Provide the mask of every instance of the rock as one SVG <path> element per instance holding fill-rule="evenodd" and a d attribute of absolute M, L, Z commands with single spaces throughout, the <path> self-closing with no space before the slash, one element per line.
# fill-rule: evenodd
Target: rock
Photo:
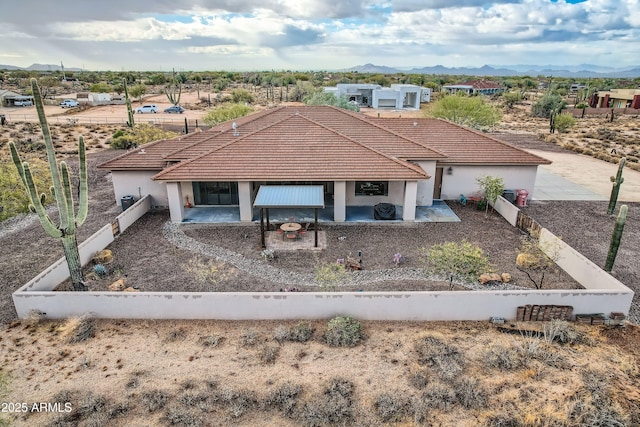
<path fill-rule="evenodd" d="M 112 253 L 112 251 L 108 249 L 106 249 L 99 251 L 93 258 L 93 262 L 96 264 L 103 264 L 112 262 L 113 258 Z"/>
<path fill-rule="evenodd" d="M 502 273 L 501 276 L 502 282 L 505 283 L 509 283 L 512 279 L 512 278 L 511 274 L 507 273 Z"/>
<path fill-rule="evenodd" d="M 125 280 L 124 278 L 116 281 L 109 285 L 108 288 L 109 291 L 121 291 L 125 290 Z"/>
<path fill-rule="evenodd" d="M 481 284 L 485 284 L 489 282 L 502 281 L 502 279 L 500 275 L 496 273 L 485 273 L 480 276 L 479 280 Z"/>
<path fill-rule="evenodd" d="M 139 289 L 136 289 L 132 287 L 128 287 L 123 290 L 125 292 L 139 292 Z"/>

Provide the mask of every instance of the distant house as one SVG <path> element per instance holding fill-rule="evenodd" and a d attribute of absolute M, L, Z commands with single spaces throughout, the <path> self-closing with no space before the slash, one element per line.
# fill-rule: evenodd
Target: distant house
<path fill-rule="evenodd" d="M 95 106 L 104 105 L 111 105 L 124 104 L 125 102 L 124 97 L 120 95 L 106 93 L 88 92 L 79 92 L 77 95 L 77 99 L 80 104 Z"/>
<path fill-rule="evenodd" d="M 325 92 L 332 93 L 337 96 L 342 96 L 346 97 L 348 101 L 357 103 L 360 107 L 369 107 L 377 109 L 381 108 L 404 109 L 420 109 L 420 102 L 430 102 L 431 89 L 409 84 L 393 84 L 389 87 L 385 87 L 375 84 L 338 84 L 337 86 L 324 88 Z"/>
<path fill-rule="evenodd" d="M 597 101 L 593 107 L 602 108 L 627 108 L 640 109 L 640 89 L 613 89 L 609 91 L 599 91 L 597 94 Z"/>
<path fill-rule="evenodd" d="M 492 95 L 498 93 L 504 92 L 505 88 L 501 86 L 497 82 L 485 80 L 475 80 L 471 81 L 468 81 L 456 84 L 444 85 L 442 87 L 443 92 L 453 93 L 462 92 L 471 95 L 479 94 L 486 95 Z"/>
<path fill-rule="evenodd" d="M 469 195 L 478 191 L 476 178 L 484 174 L 501 177 L 508 189 L 525 189 L 532 195 L 538 166 L 549 161 L 478 132 L 438 119 L 376 118 L 328 106 L 287 106 L 268 110 L 220 124 L 206 131 L 149 143 L 98 166 L 111 171 L 116 202 L 129 195 L 152 195 L 152 205 L 158 208 L 169 208 L 172 221 L 181 223 L 185 218 L 185 203 L 193 203 L 194 208 L 225 206 L 237 210 L 241 221 L 255 220 L 252 205 L 260 187 L 264 185 L 323 185 L 326 204 L 332 208 L 334 222 L 345 222 L 347 207 L 388 203 L 402 207 L 402 218 L 406 221 L 414 221 L 417 206 L 432 206 L 434 199 L 458 199 L 461 194 Z"/>
<path fill-rule="evenodd" d="M 17 93 L 7 90 L 0 90 L 0 105 L 4 107 L 13 107 L 27 105 L 25 102 L 27 102 L 33 105 L 34 96 L 28 95 L 21 95 Z"/>

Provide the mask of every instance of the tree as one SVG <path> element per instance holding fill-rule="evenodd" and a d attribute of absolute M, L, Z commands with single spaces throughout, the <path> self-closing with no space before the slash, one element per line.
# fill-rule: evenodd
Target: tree
<path fill-rule="evenodd" d="M 232 102 L 237 103 L 253 103 L 254 101 L 254 97 L 247 90 L 243 89 L 234 89 L 232 92 L 231 96 L 232 98 Z"/>
<path fill-rule="evenodd" d="M 96 93 L 110 93 L 112 89 L 110 85 L 106 83 L 95 83 L 90 86 L 90 91 Z"/>
<path fill-rule="evenodd" d="M 75 210 L 70 174 L 66 162 L 57 162 L 51 135 L 44 111 L 43 101 L 36 79 L 31 79 L 31 86 L 36 108 L 44 139 L 49 167 L 53 184 L 52 193 L 56 201 L 58 210 L 58 224 L 54 223 L 44 207 L 45 193 L 39 194 L 32 175 L 29 163 L 22 161 L 14 143 L 10 143 L 11 156 L 30 200 L 30 207 L 36 213 L 43 228 L 50 237 L 61 239 L 74 291 L 87 290 L 83 277 L 75 230 L 86 220 L 88 212 L 88 194 L 87 171 L 84 140 L 80 136 L 78 149 L 79 157 L 79 186 L 78 190 L 79 198 L 77 215 Z"/>
<path fill-rule="evenodd" d="M 253 112 L 253 108 L 249 106 L 245 106 L 244 104 L 229 104 L 214 109 L 208 112 L 201 120 L 208 126 L 213 126 L 219 123 L 248 115 Z"/>
<path fill-rule="evenodd" d="M 46 99 L 54 87 L 61 86 L 61 81 L 54 77 L 43 77 L 39 79 L 39 85 L 43 99 Z"/>
<path fill-rule="evenodd" d="M 546 93 L 532 107 L 532 114 L 534 117 L 549 118 L 554 114 L 559 112 L 566 107 L 566 103 L 564 101 L 561 96 L 548 93 Z"/>
<path fill-rule="evenodd" d="M 519 102 L 522 101 L 522 96 L 521 92 L 515 91 L 510 91 L 503 94 L 502 97 L 504 103 L 506 108 L 509 109 L 513 108 L 514 105 Z"/>
<path fill-rule="evenodd" d="M 504 190 L 504 182 L 502 178 L 485 175 L 476 178 L 476 181 L 484 195 L 484 198 L 490 203 L 495 204 L 498 197 L 503 194 Z M 485 207 L 485 211 L 487 211 L 489 203 L 488 202 Z"/>
<path fill-rule="evenodd" d="M 147 89 L 147 87 L 143 84 L 136 84 L 128 90 L 128 91 L 132 98 L 139 98 L 140 102 L 143 100 L 139 97 L 141 97 L 146 93 Z"/>
<path fill-rule="evenodd" d="M 317 91 L 314 93 L 309 95 L 302 100 L 307 105 L 328 105 L 352 111 L 359 111 L 359 107 L 357 104 L 349 102 L 346 97 L 343 96 L 337 97 L 332 93 L 321 91 Z"/>
<path fill-rule="evenodd" d="M 560 246 L 556 244 L 541 244 L 539 238 L 539 231 L 535 231 L 531 228 L 528 234 L 521 237 L 521 246 L 516 259 L 516 266 L 520 271 L 524 272 L 537 289 L 542 289 L 546 273 L 554 268 L 559 257 Z"/>
<path fill-rule="evenodd" d="M 501 114 L 495 107 L 488 103 L 481 97 L 469 97 L 463 94 L 446 95 L 434 103 L 431 110 L 431 116 L 438 118 L 442 118 L 458 124 L 476 129 L 483 129 L 490 128 L 498 123 L 501 119 Z"/>
<path fill-rule="evenodd" d="M 453 290 L 453 280 L 468 281 L 477 281 L 480 275 L 491 270 L 491 266 L 487 257 L 482 248 L 463 239 L 461 243 L 449 242 L 434 245 L 429 248 L 419 248 L 425 270 L 429 273 L 446 277 L 449 281 L 449 289 Z"/>

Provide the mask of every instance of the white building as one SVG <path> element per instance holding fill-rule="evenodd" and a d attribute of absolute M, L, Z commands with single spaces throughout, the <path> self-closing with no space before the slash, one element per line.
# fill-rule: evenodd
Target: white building
<path fill-rule="evenodd" d="M 346 97 L 348 101 L 355 102 L 361 107 L 401 109 L 420 109 L 420 102 L 430 102 L 431 89 L 409 84 L 392 84 L 389 88 L 374 84 L 339 84 L 334 87 L 325 87 L 323 91 L 331 93 L 337 96 L 342 96 Z"/>

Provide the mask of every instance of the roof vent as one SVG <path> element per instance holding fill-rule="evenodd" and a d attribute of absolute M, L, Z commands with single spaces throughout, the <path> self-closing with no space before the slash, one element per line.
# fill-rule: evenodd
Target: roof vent
<path fill-rule="evenodd" d="M 414 121 L 413 124 L 414 127 L 417 127 L 418 125 L 418 123 Z"/>
<path fill-rule="evenodd" d="M 240 134 L 238 130 L 237 129 L 237 123 L 235 122 L 232 123 L 232 128 L 234 132 L 233 131 L 233 136 L 239 136 Z"/>
<path fill-rule="evenodd" d="M 139 152 L 139 154 L 146 154 L 146 152 L 144 148 L 142 148 Z"/>

